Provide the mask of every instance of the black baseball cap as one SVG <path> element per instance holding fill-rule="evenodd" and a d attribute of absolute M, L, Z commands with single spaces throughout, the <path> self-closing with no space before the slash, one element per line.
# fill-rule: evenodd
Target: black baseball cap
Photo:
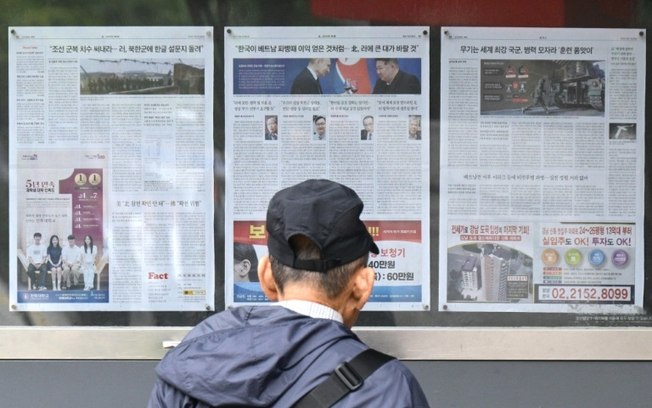
<path fill-rule="evenodd" d="M 359 218 L 364 205 L 355 191 L 344 185 L 328 180 L 313 180 L 305 181 L 280 191 L 275 194 L 270 201 L 267 213 L 268 248 L 269 254 L 283 264 L 297 269 L 321 272 L 325 272 L 335 267 L 346 264 L 370 252 L 378 254 L 379 250 L 364 224 Z M 321 251 L 321 259 L 317 260 L 297 259 L 289 241 L 295 235 L 304 235 L 317 245 Z"/>

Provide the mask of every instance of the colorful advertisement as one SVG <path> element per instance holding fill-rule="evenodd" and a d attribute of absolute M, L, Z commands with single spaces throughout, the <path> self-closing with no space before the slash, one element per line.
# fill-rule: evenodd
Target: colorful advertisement
<path fill-rule="evenodd" d="M 581 314 L 642 314 L 644 277 L 643 250 L 645 139 L 645 30 L 492 28 L 442 27 L 442 56 L 439 303 L 439 311 L 576 313 Z"/>

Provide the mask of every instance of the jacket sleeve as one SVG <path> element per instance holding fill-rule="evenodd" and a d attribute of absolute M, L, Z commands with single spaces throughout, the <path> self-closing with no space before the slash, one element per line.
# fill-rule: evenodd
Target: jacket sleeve
<path fill-rule="evenodd" d="M 170 385 L 158 378 L 151 393 L 147 406 L 147 408 L 197 408 L 205 406 L 200 404 L 194 399 L 189 397 Z"/>

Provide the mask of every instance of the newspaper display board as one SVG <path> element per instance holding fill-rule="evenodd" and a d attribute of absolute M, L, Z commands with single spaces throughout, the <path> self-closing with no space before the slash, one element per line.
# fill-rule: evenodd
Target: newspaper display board
<path fill-rule="evenodd" d="M 276 191 L 307 179 L 327 178 L 355 189 L 365 204 L 362 217 L 382 252 L 376 256 L 371 253 L 369 265 L 376 270 L 376 281 L 372 297 L 364 310 L 428 310 L 430 306 L 429 255 L 429 45 L 428 27 L 226 27 L 225 32 L 226 170 L 225 259 L 225 305 L 266 302 L 256 276 L 257 260 L 267 252 L 265 223 L 267 204 Z"/>
<path fill-rule="evenodd" d="M 9 32 L 9 81 L 10 283 L 10 311 L 189 311 L 214 310 L 212 101 L 213 97 L 213 36 L 211 27 L 10 27 Z"/>
<path fill-rule="evenodd" d="M 644 258 L 643 225 L 644 212 L 645 74 L 645 30 L 617 29 L 556 29 L 443 27 L 442 31 L 441 80 L 441 158 L 439 311 L 611 313 L 626 314 L 643 313 Z"/>

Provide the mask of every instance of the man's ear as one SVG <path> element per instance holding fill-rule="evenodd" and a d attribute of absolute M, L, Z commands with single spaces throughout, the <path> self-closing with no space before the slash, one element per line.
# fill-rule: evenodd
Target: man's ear
<path fill-rule="evenodd" d="M 278 288 L 272 274 L 271 263 L 269 257 L 265 255 L 259 260 L 258 269 L 258 276 L 260 283 L 262 289 L 264 293 L 270 301 L 278 301 L 279 297 L 279 293 Z"/>
<path fill-rule="evenodd" d="M 356 309 L 361 310 L 368 300 L 372 292 L 375 277 L 374 270 L 369 267 L 364 267 L 356 272 L 354 280 L 355 280 L 354 284 L 353 293 L 356 303 Z"/>

